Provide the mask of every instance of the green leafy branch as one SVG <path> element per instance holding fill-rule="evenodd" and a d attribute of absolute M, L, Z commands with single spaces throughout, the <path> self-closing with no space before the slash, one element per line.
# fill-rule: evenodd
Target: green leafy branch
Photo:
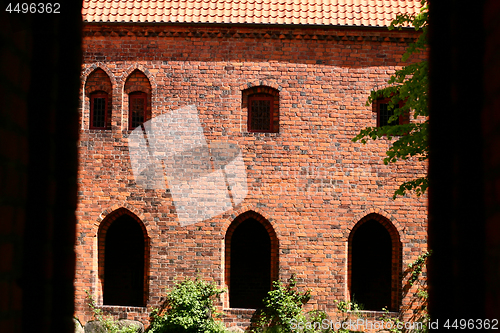
<path fill-rule="evenodd" d="M 426 262 L 426 259 L 432 254 L 432 250 L 430 250 L 422 254 L 413 262 L 408 265 L 409 268 L 412 269 L 412 274 L 408 281 L 412 287 L 414 284 L 418 279 Z"/>
<path fill-rule="evenodd" d="M 167 294 L 165 303 L 159 308 L 152 310 L 150 316 L 151 323 L 147 331 L 149 333 L 174 333 L 178 332 L 187 333 L 221 333 L 225 331 L 222 322 L 215 320 L 221 315 L 217 310 L 214 304 L 214 299 L 218 298 L 225 290 L 219 289 L 215 283 L 210 283 L 197 278 L 194 280 L 187 279 L 177 283 Z"/>
<path fill-rule="evenodd" d="M 257 331 L 261 331 L 266 328 L 278 326 L 286 332 L 292 331 L 292 320 L 295 320 L 299 322 L 304 321 L 302 313 L 302 308 L 310 299 L 310 289 L 302 293 L 298 291 L 295 277 L 292 275 L 287 285 L 280 281 L 273 281 L 273 290 L 269 291 L 268 295 L 264 300 L 264 304 L 265 308 L 261 311 L 259 318 Z"/>
<path fill-rule="evenodd" d="M 361 130 L 351 141 L 355 142 L 359 141 L 364 144 L 369 140 L 374 140 L 385 138 L 389 140 L 396 139 L 386 153 L 387 157 L 383 159 L 384 164 L 394 163 L 399 160 L 406 160 L 415 156 L 420 162 L 428 159 L 428 64 L 427 59 L 404 66 L 393 74 L 388 81 L 388 86 L 371 92 L 365 106 L 369 106 L 381 98 L 389 99 L 388 107 L 394 111 L 393 115 L 389 118 L 389 123 L 398 121 L 399 117 L 406 117 L 413 112 L 413 118 L 424 117 L 422 122 L 411 122 L 407 124 L 390 125 L 378 127 L 367 127 Z M 423 31 L 414 43 L 409 44 L 402 58 L 403 61 L 407 61 L 411 55 L 425 51 L 427 46 L 428 8 L 426 0 L 421 0 L 422 5 L 421 12 L 415 15 L 401 14 L 391 23 L 390 29 L 399 29 L 411 25 L 418 31 Z M 393 198 L 413 190 L 419 196 L 426 192 L 428 185 L 428 180 L 426 176 L 402 184 L 395 192 Z"/>
<path fill-rule="evenodd" d="M 87 293 L 88 304 L 92 312 L 95 321 L 99 322 L 104 332 L 109 333 L 136 333 L 139 331 L 139 327 L 136 325 L 123 326 L 119 324 L 120 323 L 109 316 L 104 316 L 102 309 L 99 309 L 95 301 L 89 291 L 85 289 L 86 295 Z"/>

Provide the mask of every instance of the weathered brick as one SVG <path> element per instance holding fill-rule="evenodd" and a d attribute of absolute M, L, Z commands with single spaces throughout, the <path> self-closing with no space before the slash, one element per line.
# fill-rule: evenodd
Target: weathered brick
<path fill-rule="evenodd" d="M 417 198 L 412 196 L 391 200 L 392 194 L 401 182 L 424 174 L 427 166 L 414 161 L 385 166 L 382 162 L 389 144 L 386 139 L 364 145 L 350 141 L 363 127 L 377 125 L 372 109 L 364 105 L 371 90 L 384 86 L 394 70 L 404 65 L 400 59 L 407 45 L 390 37 L 415 38 L 416 34 L 410 31 L 310 29 L 295 27 L 287 29 L 273 28 L 281 38 L 256 38 L 248 34 L 260 32 L 259 28 L 229 27 L 230 35 L 221 39 L 218 28 L 198 27 L 199 32 L 215 33 L 214 37 L 163 36 L 161 31 L 189 32 L 192 28 L 179 26 L 148 26 L 147 29 L 158 32 L 159 36 L 141 36 L 145 26 L 88 25 L 84 29 L 84 62 L 82 70 L 80 159 L 78 222 L 77 246 L 76 315 L 84 322 L 90 319 L 84 289 L 91 290 L 101 304 L 103 268 L 99 258 L 105 230 L 100 228 L 125 209 L 132 213 L 144 228 L 149 246 L 146 259 L 150 263 L 144 277 L 148 282 L 145 294 L 147 307 L 159 305 L 167 287 L 172 287 L 175 278 L 200 275 L 225 287 L 228 279 L 230 252 L 225 241 L 241 214 L 250 212 L 275 234 L 279 246 L 272 255 L 277 265 L 273 277 L 285 279 L 296 273 L 300 287 L 313 289 L 315 307 L 334 311 L 334 299 L 347 299 L 349 290 L 349 238 L 357 223 L 370 214 L 386 226 L 392 236 L 400 239 L 394 279 L 403 277 L 404 268 L 426 249 L 426 197 Z M 247 176 L 248 194 L 242 203 L 224 213 L 193 225 L 180 226 L 171 193 L 161 189 L 146 189 L 136 186 L 128 153 L 128 93 L 137 88 L 149 94 L 148 110 L 153 118 L 188 105 L 196 104 L 200 122 L 208 142 L 217 141 L 234 143 L 242 150 Z M 246 93 L 277 91 L 280 97 L 274 100 L 280 113 L 275 119 L 278 133 L 247 133 Z M 111 104 L 110 130 L 89 130 L 88 89 L 109 90 Z M 126 310 L 128 319 L 139 319 L 147 324 L 147 309 L 134 307 L 104 307 L 117 314 Z M 229 309 L 226 321 L 246 325 L 252 311 Z M 403 308 L 410 301 L 403 293 L 402 284 L 394 283 L 394 302 Z M 122 30 L 129 32 L 121 37 L 101 37 L 93 34 L 101 29 Z M 326 35 L 324 40 L 301 37 L 315 34 Z M 219 305 L 225 309 L 230 305 L 226 294 Z M 347 36 L 338 41 L 334 36 Z"/>

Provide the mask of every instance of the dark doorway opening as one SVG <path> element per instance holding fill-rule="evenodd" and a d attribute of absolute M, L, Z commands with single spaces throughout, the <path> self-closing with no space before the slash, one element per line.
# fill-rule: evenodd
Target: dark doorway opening
<path fill-rule="evenodd" d="M 135 219 L 127 215 L 123 215 L 112 223 L 106 233 L 105 246 L 105 257 L 103 299 L 103 304 L 108 305 L 139 306 L 144 306 L 144 237 L 142 229 Z"/>
<path fill-rule="evenodd" d="M 230 292 L 229 299 L 231 308 L 259 308 L 263 307 L 263 298 L 265 298 L 271 287 L 271 242 L 269 234 L 263 225 L 254 219 L 251 218 L 246 220 L 237 226 L 231 238 L 230 269 Z"/>
<path fill-rule="evenodd" d="M 392 264 L 392 244 L 391 237 L 387 229 L 375 220 L 369 220 L 363 224 L 356 230 L 352 240 L 352 256 L 351 300 L 363 306 L 363 310 L 370 310 L 381 311 L 384 307 L 392 311 L 391 304 L 391 294 L 392 276 L 391 272 Z"/>

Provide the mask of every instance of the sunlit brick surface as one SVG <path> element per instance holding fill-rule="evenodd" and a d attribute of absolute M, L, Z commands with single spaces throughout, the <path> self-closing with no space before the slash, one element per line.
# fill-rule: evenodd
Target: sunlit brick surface
<path fill-rule="evenodd" d="M 225 288 L 230 270 L 226 238 L 241 214 L 247 213 L 274 233 L 276 250 L 271 255 L 271 262 L 278 265 L 270 271 L 283 280 L 296 273 L 300 287 L 313 290 L 309 307 L 334 311 L 335 301 L 349 299 L 349 239 L 352 229 L 370 213 L 385 224 L 392 238 L 399 234 L 400 245 L 396 245 L 392 271 L 394 282 L 404 277 L 407 265 L 426 249 L 426 197 L 409 196 L 392 200 L 393 192 L 402 181 L 425 174 L 425 165 L 412 161 L 385 166 L 382 162 L 389 144 L 388 139 L 364 144 L 350 141 L 364 126 L 376 126 L 376 114 L 365 104 L 371 90 L 385 85 L 391 74 L 403 64 L 400 59 L 408 43 L 417 36 L 411 31 L 324 29 L 296 27 L 266 29 L 231 26 L 215 27 L 103 25 L 86 25 L 84 32 L 84 62 L 82 70 L 82 92 L 89 77 L 98 67 L 107 74 L 112 86 L 111 129 L 88 130 L 88 105 L 81 100 L 80 159 L 76 289 L 77 315 L 83 322 L 91 318 L 84 301 L 86 289 L 92 290 L 98 302 L 102 302 L 102 278 L 97 239 L 100 226 L 119 209 L 125 209 L 146 229 L 149 245 L 146 297 L 148 307 L 160 305 L 166 287 L 172 287 L 175 278 L 202 276 Z M 229 143 L 241 150 L 246 172 L 248 193 L 242 202 L 215 216 L 194 224 L 182 226 L 168 184 L 158 176 L 164 185 L 147 189 L 136 184 L 128 152 L 129 138 L 126 81 L 135 70 L 143 73 L 151 87 L 151 119 L 191 105 L 196 107 L 201 128 L 208 144 Z M 245 99 L 255 86 L 257 91 L 276 91 L 279 114 L 276 133 L 256 133 L 248 131 L 248 111 Z M 147 311 L 143 308 L 116 308 L 114 313 L 147 323 Z M 394 307 L 408 307 L 407 291 L 396 282 L 391 297 Z M 226 321 L 236 323 L 249 322 L 238 317 L 243 310 L 228 310 Z M 230 305 L 225 293 L 219 304 L 222 310 Z M 180 146 L 171 145 L 164 148 L 175 150 Z"/>

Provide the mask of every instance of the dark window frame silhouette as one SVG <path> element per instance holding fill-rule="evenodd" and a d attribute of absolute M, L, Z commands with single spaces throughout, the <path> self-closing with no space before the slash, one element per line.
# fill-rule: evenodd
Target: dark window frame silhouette
<path fill-rule="evenodd" d="M 386 286 L 384 291 L 376 290 L 370 290 L 369 293 L 374 294 L 381 293 L 376 297 L 382 303 L 389 303 L 387 304 L 379 304 L 369 301 L 368 306 L 365 310 L 382 311 L 382 307 L 387 307 L 389 311 L 399 311 L 401 283 L 402 249 L 399 233 L 393 224 L 386 218 L 376 213 L 372 213 L 361 219 L 351 230 L 348 241 L 348 289 L 350 300 L 362 303 L 366 303 L 366 299 L 365 295 L 359 295 L 364 291 L 361 289 L 369 289 L 371 285 L 376 285 L 381 283 Z M 389 283 L 379 280 L 377 268 L 370 270 L 370 265 L 377 267 L 378 255 L 384 247 L 386 252 L 384 260 L 386 265 L 385 270 L 385 277 L 390 279 Z M 378 235 L 372 230 L 365 234 L 366 239 L 356 242 L 356 235 L 359 230 L 363 231 L 363 226 L 367 227 L 370 223 L 377 224 L 380 232 Z M 374 246 L 382 234 L 385 239 L 385 244 L 381 248 Z M 357 269 L 358 264 L 365 265 L 361 270 Z M 361 243 L 366 248 L 356 249 Z M 361 263 L 356 261 L 356 256 L 361 257 Z M 357 277 L 356 274 L 362 274 Z"/>
<path fill-rule="evenodd" d="M 108 112 L 109 114 L 108 107 L 109 107 L 108 102 L 109 97 L 107 92 L 102 91 L 95 91 L 90 94 L 90 124 L 89 129 L 96 129 L 103 130 L 107 129 L 108 117 Z M 99 115 L 102 119 L 99 120 L 99 124 L 95 124 L 96 118 L 96 113 L 99 111 L 103 111 L 104 115 Z M 102 110 L 102 104 L 104 104 L 104 110 Z M 96 110 L 99 106 L 100 110 Z"/>
<path fill-rule="evenodd" d="M 274 125 L 274 116 L 275 112 L 274 101 L 274 96 L 270 94 L 264 93 L 260 93 L 254 94 L 248 96 L 247 104 L 248 110 L 248 131 L 253 132 L 270 133 L 275 132 Z"/>
<path fill-rule="evenodd" d="M 149 285 L 148 277 L 149 273 L 149 239 L 144 225 L 140 219 L 134 214 L 124 208 L 120 208 L 110 214 L 102 221 L 98 231 L 98 276 L 101 288 L 98 288 L 102 301 L 102 306 L 116 306 L 143 307 L 147 304 Z M 125 222 L 133 232 L 132 241 L 121 233 L 116 233 L 116 229 L 121 227 L 115 223 Z M 113 250 L 117 240 L 120 245 Z M 123 276 L 130 279 L 123 282 Z M 116 276 L 122 274 L 121 278 Z"/>
<path fill-rule="evenodd" d="M 266 219 L 256 212 L 249 211 L 238 216 L 231 224 L 226 231 L 225 244 L 225 282 L 228 289 L 226 306 L 230 308 L 242 308 L 253 309 L 262 307 L 262 300 L 272 288 L 272 282 L 278 280 L 279 272 L 279 257 L 278 253 L 279 245 L 278 239 L 272 226 Z M 238 266 L 243 266 L 247 265 L 246 259 L 239 255 L 238 250 L 234 245 L 241 243 L 238 235 L 239 231 L 243 231 L 242 237 L 249 236 L 245 231 L 245 224 L 249 222 L 260 229 L 261 234 L 265 233 L 265 237 L 269 242 L 267 252 L 267 258 L 268 266 L 263 273 L 267 276 L 262 278 L 261 283 L 266 284 L 266 288 L 259 289 L 255 295 L 250 294 L 256 290 L 242 290 L 238 284 L 238 280 L 242 278 L 247 279 L 248 277 Z M 248 247 L 245 251 L 244 246 L 239 251 L 240 253 L 244 252 L 246 257 L 250 257 L 253 255 L 252 248 Z M 249 300 L 241 294 L 252 295 L 252 299 Z M 250 284 L 254 282 L 249 280 Z M 259 268 L 253 267 L 254 270 Z M 243 225 L 243 229 L 239 228 Z"/>
<path fill-rule="evenodd" d="M 246 127 L 245 129 L 246 133 L 262 133 L 264 134 L 279 133 L 280 129 L 280 89 L 266 85 L 255 85 L 248 83 L 241 91 L 241 102 L 242 118 L 245 124 L 242 128 Z"/>
<path fill-rule="evenodd" d="M 388 126 L 386 125 L 392 126 L 406 124 L 410 123 L 409 114 L 407 113 L 399 116 L 397 121 L 395 121 L 388 123 L 389 118 L 394 114 L 395 109 L 389 109 L 390 98 L 381 98 L 374 101 L 373 110 L 377 115 L 377 127 Z M 402 108 L 404 105 L 404 101 L 399 101 L 397 108 Z"/>
<path fill-rule="evenodd" d="M 148 120 L 147 113 L 148 94 L 146 92 L 138 91 L 133 92 L 129 93 L 129 118 L 128 125 L 130 131 L 141 125 Z M 141 112 L 135 112 L 134 108 L 139 106 L 143 107 L 142 108 L 142 115 Z"/>

